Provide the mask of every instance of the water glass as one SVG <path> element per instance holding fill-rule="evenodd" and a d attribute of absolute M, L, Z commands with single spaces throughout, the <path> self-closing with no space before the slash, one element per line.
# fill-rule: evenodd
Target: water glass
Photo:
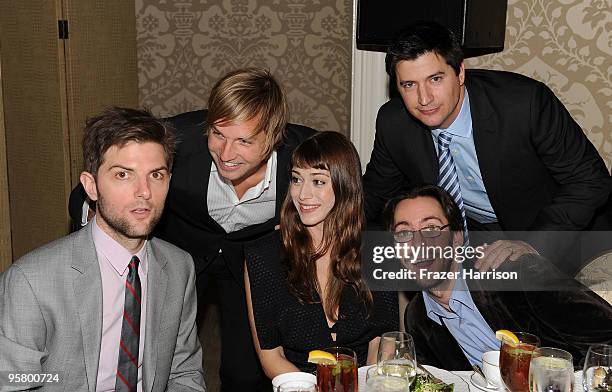
<path fill-rule="evenodd" d="M 414 342 L 412 336 L 404 332 L 395 331 L 385 333 L 381 336 L 377 356 L 377 367 L 383 369 L 385 373 L 402 377 L 407 377 L 410 383 L 415 379 L 417 366 Z"/>
<path fill-rule="evenodd" d="M 574 377 L 573 364 L 573 356 L 568 352 L 560 349 L 548 347 L 536 348 L 533 352 L 529 369 L 529 388 L 530 392 L 573 392 Z"/>
<path fill-rule="evenodd" d="M 314 382 L 304 381 L 288 381 L 281 384 L 278 388 L 278 392 L 317 392 L 318 390 L 317 386 Z"/>
<path fill-rule="evenodd" d="M 376 364 L 367 370 L 366 375 L 366 392 L 409 392 L 411 380 L 407 375 L 403 376 L 386 372 L 384 367 L 379 367 Z"/>
<path fill-rule="evenodd" d="M 612 345 L 604 344 L 597 344 L 589 347 L 585 360 L 583 371 L 583 387 L 585 392 L 606 392 L 612 390 Z"/>

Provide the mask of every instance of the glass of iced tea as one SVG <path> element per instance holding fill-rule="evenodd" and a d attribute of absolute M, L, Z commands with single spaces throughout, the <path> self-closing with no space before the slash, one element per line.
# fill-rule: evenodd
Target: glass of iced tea
<path fill-rule="evenodd" d="M 519 341 L 517 344 L 503 339 L 500 354 L 500 358 L 499 363 L 501 376 L 504 386 L 511 392 L 529 392 L 529 370 L 533 352 L 540 345 L 540 341 L 538 337 L 529 333 L 517 332 L 515 334 Z"/>
<path fill-rule="evenodd" d="M 349 348 L 337 347 L 332 347 L 322 350 L 333 355 L 336 360 L 336 364 L 331 364 L 317 363 L 317 384 L 320 392 L 358 392 L 357 358 L 355 352 Z"/>

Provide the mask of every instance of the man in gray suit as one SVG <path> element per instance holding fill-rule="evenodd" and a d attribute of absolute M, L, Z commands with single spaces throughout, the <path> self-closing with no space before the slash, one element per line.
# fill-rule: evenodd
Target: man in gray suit
<path fill-rule="evenodd" d="M 194 266 L 189 254 L 161 240 L 147 237 L 161 216 L 169 184 L 175 141 L 168 127 L 145 111 L 129 109 L 112 108 L 87 121 L 83 142 L 85 169 L 80 179 L 90 199 L 96 201 L 96 217 L 84 229 L 39 248 L 21 258 L 0 276 L 0 390 L 19 390 L 42 386 L 44 390 L 85 391 L 205 391 L 202 367 L 202 350 L 197 337 Z"/>

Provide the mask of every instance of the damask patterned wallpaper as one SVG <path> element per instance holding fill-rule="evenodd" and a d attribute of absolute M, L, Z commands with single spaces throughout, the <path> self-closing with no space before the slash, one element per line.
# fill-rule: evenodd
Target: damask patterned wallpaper
<path fill-rule="evenodd" d="M 606 162 L 609 169 L 612 165 L 612 0 L 508 0 L 508 9 L 505 49 L 502 53 L 470 59 L 466 63 L 467 67 L 509 70 L 532 77 L 543 82 L 551 88 L 580 125 Z"/>
<path fill-rule="evenodd" d="M 212 85 L 226 72 L 240 67 L 255 66 L 268 68 L 283 86 L 288 97 L 291 113 L 291 121 L 308 125 L 320 130 L 337 130 L 348 133 L 350 104 L 352 4 L 350 0 L 136 0 L 140 104 L 152 110 L 155 114 L 165 116 L 205 107 Z"/>

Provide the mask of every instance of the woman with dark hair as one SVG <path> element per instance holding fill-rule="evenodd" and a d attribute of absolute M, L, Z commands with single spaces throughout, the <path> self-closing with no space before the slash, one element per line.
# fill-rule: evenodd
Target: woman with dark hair
<path fill-rule="evenodd" d="M 357 354 L 359 366 L 375 362 L 379 336 L 385 332 L 399 329 L 397 292 L 370 292 L 361 275 L 361 232 L 364 228 L 363 196 L 359 156 L 353 146 L 342 134 L 334 132 L 321 132 L 305 140 L 294 152 L 291 161 L 291 181 L 289 191 L 282 205 L 280 230 L 245 247 L 246 262 L 245 283 L 250 323 L 257 352 L 265 372 L 270 379 L 281 373 L 300 370 L 312 371 L 315 367 L 307 362 L 308 351 L 334 346 L 351 347 Z"/>

